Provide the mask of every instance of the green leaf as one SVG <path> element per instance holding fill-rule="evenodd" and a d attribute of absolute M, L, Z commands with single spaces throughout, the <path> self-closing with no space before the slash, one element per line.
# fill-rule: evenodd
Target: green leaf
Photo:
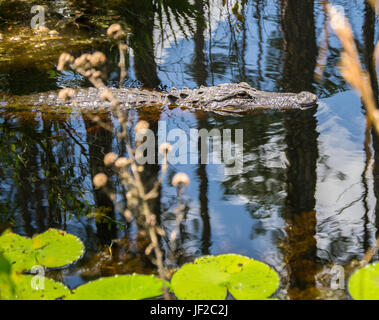
<path fill-rule="evenodd" d="M 30 275 L 19 275 L 15 280 L 16 290 L 15 299 L 20 300 L 54 300 L 65 296 L 70 295 L 70 290 L 65 286 L 61 283 L 45 277 Z"/>
<path fill-rule="evenodd" d="M 354 299 L 359 300 L 379 300 L 379 263 L 372 263 L 374 264 L 369 264 L 353 273 L 348 282 L 348 289 L 350 294 Z"/>
<path fill-rule="evenodd" d="M 36 265 L 35 260 L 31 239 L 28 239 L 16 234 L 9 231 L 5 231 L 0 237 L 0 253 L 2 253 L 6 259 L 8 259 L 12 265 L 13 270 L 21 271 L 26 269 L 30 269 L 32 266 Z"/>
<path fill-rule="evenodd" d="M 80 286 L 74 290 L 72 294 L 66 297 L 67 300 L 139 300 L 157 297 L 163 294 L 163 282 L 162 280 L 151 275 L 145 275 L 133 274 L 131 275 L 118 275 L 111 277 L 106 277 L 98 279 Z"/>
<path fill-rule="evenodd" d="M 193 264 L 186 264 L 173 275 L 171 282 L 172 289 L 178 298 L 184 300 L 221 300 L 226 298 L 228 290 L 236 299 L 254 300 L 252 299 L 267 299 L 276 291 L 280 283 L 280 279 L 276 272 L 269 266 L 261 262 L 239 255 L 231 254 L 216 256 L 207 256 L 196 259 Z"/>
<path fill-rule="evenodd" d="M 11 265 L 9 261 L 0 253 L 0 275 L 9 275 L 11 272 Z"/>
<path fill-rule="evenodd" d="M 243 267 L 241 271 L 230 276 L 228 289 L 232 296 L 239 300 L 258 300 L 265 299 L 271 296 L 278 288 L 280 281 L 279 277 L 275 271 L 267 265 L 258 261 L 250 261 L 252 262 Z"/>
<path fill-rule="evenodd" d="M 54 79 L 56 76 L 56 72 L 53 70 L 49 70 L 47 71 L 49 79 Z"/>
<path fill-rule="evenodd" d="M 195 265 L 197 264 L 187 264 L 182 266 L 182 268 L 173 275 L 171 282 L 172 287 L 175 294 L 180 300 L 224 300 L 227 295 L 227 289 L 225 285 L 228 275 L 220 270 L 217 265 L 213 264 Z"/>
<path fill-rule="evenodd" d="M 59 230 L 54 229 L 50 229 L 42 234 L 34 236 L 33 238 L 26 238 L 8 231 L 3 234 L 0 238 L 0 252 L 11 262 L 13 270 L 19 271 L 30 270 L 33 266 L 40 265 L 47 267 L 62 267 L 72 263 L 81 257 L 84 251 L 84 246 L 80 239 L 75 236 Z"/>
<path fill-rule="evenodd" d="M 14 299 L 15 297 L 15 289 L 14 284 L 11 277 L 11 265 L 9 261 L 1 254 L 0 255 L 0 300 L 5 300 Z"/>
<path fill-rule="evenodd" d="M 33 243 L 33 247 L 38 253 L 37 259 L 40 265 L 47 267 L 62 267 L 70 264 L 79 259 L 84 254 L 84 246 L 79 238 L 71 234 L 54 229 L 50 229 L 45 232 L 32 238 Z"/>

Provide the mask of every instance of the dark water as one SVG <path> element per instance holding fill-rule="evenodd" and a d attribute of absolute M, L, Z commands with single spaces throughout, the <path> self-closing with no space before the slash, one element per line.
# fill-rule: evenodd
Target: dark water
<path fill-rule="evenodd" d="M 166 246 L 167 262 L 172 268 L 206 254 L 238 253 L 270 263 L 282 276 L 281 297 L 295 299 L 346 298 L 346 291 L 330 289 L 330 270 L 335 264 L 347 267 L 352 261 L 361 259 L 366 250 L 375 243 L 379 221 L 377 214 L 378 193 L 377 160 L 379 149 L 378 139 L 374 136 L 368 152 L 364 147 L 365 125 L 364 109 L 359 98 L 342 79 L 337 68 L 340 46 L 338 40 L 332 35 L 323 79 L 318 83 L 314 79 L 317 55 L 322 36 L 324 16 L 321 1 L 239 1 L 237 13 L 232 10 L 236 2 L 222 6 L 221 1 L 194 0 L 196 12 L 183 1 L 178 2 L 179 26 L 174 17 L 163 15 L 162 22 L 147 1 L 117 11 L 131 29 L 129 75 L 123 85 L 165 89 L 245 81 L 258 89 L 272 91 L 312 91 L 319 96 L 319 108 L 300 112 L 264 112 L 242 117 L 217 115 L 178 109 L 167 109 L 130 112 L 130 116 L 148 120 L 159 137 L 158 120 L 167 124 L 167 130 L 179 128 L 189 134 L 191 128 L 220 129 L 243 129 L 243 173 L 225 176 L 223 164 L 172 164 L 155 207 L 164 229 L 171 230 L 175 225 L 176 189 L 170 185 L 170 179 L 176 172 L 183 171 L 189 175 L 191 182 L 185 193 L 186 213 L 178 248 L 174 256 L 169 255 Z M 143 254 L 133 224 L 124 230 L 124 219 L 103 193 L 94 190 L 91 179 L 96 173 L 105 170 L 102 159 L 110 150 L 122 154 L 123 147 L 118 145 L 114 135 L 100 128 L 83 115 L 55 115 L 32 110 L 1 110 L 0 125 L 1 162 L 0 175 L 0 230 L 9 227 L 21 234 L 30 236 L 54 226 L 80 236 L 88 252 L 74 267 L 52 274 L 72 288 L 90 279 L 115 273 L 152 272 L 153 268 Z M 68 72 L 55 73 L 53 68 L 14 67 L 11 72 L 4 63 L 0 67 L 0 85 L 4 91 L 14 94 L 26 94 L 64 87 L 89 85 L 83 78 Z M 377 37 L 377 19 L 364 0 L 332 2 L 342 6 L 351 22 L 364 66 L 374 76 L 375 70 L 370 62 Z M 114 47 L 106 46 L 101 49 L 109 55 L 110 85 L 118 85 L 117 52 Z M 87 215 L 99 208 L 110 208 L 108 221 L 96 221 Z M 145 168 L 146 184 L 157 178 L 161 169 L 157 164 Z M 120 186 L 114 183 L 118 201 L 123 201 Z M 115 126 L 112 115 L 104 114 L 104 119 Z M 112 246 L 112 256 L 109 255 L 109 244 L 116 239 L 117 243 Z"/>

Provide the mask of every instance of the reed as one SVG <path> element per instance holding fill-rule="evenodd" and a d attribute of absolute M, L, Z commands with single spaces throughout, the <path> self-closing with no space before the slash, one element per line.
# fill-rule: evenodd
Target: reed
<path fill-rule="evenodd" d="M 344 49 L 341 54 L 340 71 L 345 80 L 359 93 L 366 111 L 366 128 L 365 149 L 369 159 L 371 154 L 369 146 L 370 136 L 370 130 L 373 125 L 377 133 L 379 133 L 379 111 L 377 108 L 377 102 L 372 89 L 370 76 L 368 72 L 364 71 L 361 63 L 351 27 L 345 15 L 326 0 L 324 2 L 325 11 L 328 16 L 329 24 L 339 39 Z M 375 246 L 370 247 L 364 255 L 359 264 L 362 267 L 368 264 L 379 249 L 379 238 L 377 238 Z M 373 58 L 374 65 L 378 66 L 379 58 L 379 42 L 375 48 Z M 379 17 L 379 0 L 367 0 L 373 8 Z M 367 161 L 365 173 L 369 162 Z M 321 54 L 324 51 L 320 50 Z"/>
<path fill-rule="evenodd" d="M 374 97 L 369 74 L 365 71 L 363 69 L 355 43 L 353 33 L 350 25 L 345 15 L 334 6 L 329 3 L 326 6 L 330 25 L 342 44 L 343 50 L 341 54 L 340 71 L 345 80 L 358 92 L 367 111 L 366 115 L 367 119 L 367 127 L 369 128 L 373 125 L 379 134 L 379 111 L 376 107 L 376 101 Z M 376 9 L 378 7 L 374 0 L 368 0 Z M 379 53 L 378 45 L 376 45 L 374 59 Z"/>

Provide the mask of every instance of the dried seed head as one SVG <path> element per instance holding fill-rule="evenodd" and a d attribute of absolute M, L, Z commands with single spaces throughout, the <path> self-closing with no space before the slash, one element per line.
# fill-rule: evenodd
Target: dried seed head
<path fill-rule="evenodd" d="M 101 94 L 101 100 L 104 101 L 108 101 L 110 102 L 114 100 L 114 96 L 110 89 L 106 88 Z"/>
<path fill-rule="evenodd" d="M 128 206 L 131 208 L 137 208 L 139 203 L 138 200 L 139 199 L 133 198 L 128 202 Z"/>
<path fill-rule="evenodd" d="M 100 71 L 95 71 L 94 73 L 93 71 L 92 77 L 96 78 L 100 78 L 102 74 L 102 72 Z"/>
<path fill-rule="evenodd" d="M 165 231 L 161 228 L 160 227 L 156 227 L 156 231 L 158 235 L 163 236 L 167 235 L 166 234 Z"/>
<path fill-rule="evenodd" d="M 129 179 L 130 177 L 130 175 L 128 171 L 127 170 L 123 170 L 119 173 L 119 177 L 123 179 Z"/>
<path fill-rule="evenodd" d="M 159 148 L 159 153 L 163 155 L 167 155 L 166 154 L 171 152 L 172 151 L 172 147 L 170 143 L 166 142 L 165 142 L 161 144 Z"/>
<path fill-rule="evenodd" d="M 89 55 L 88 59 L 92 66 L 97 67 L 102 66 L 106 61 L 106 56 L 101 52 L 96 52 L 91 55 Z"/>
<path fill-rule="evenodd" d="M 0 33 L 0 41 L 4 39 L 3 34 Z"/>
<path fill-rule="evenodd" d="M 120 49 L 123 51 L 127 51 L 128 50 L 128 46 L 125 44 L 120 44 Z"/>
<path fill-rule="evenodd" d="M 108 34 L 106 35 L 111 36 L 113 33 L 118 32 L 122 30 L 120 25 L 118 24 L 113 24 L 108 28 L 107 33 Z"/>
<path fill-rule="evenodd" d="M 138 192 L 134 189 L 131 190 L 126 193 L 126 198 L 128 201 L 132 199 L 132 198 L 136 198 L 138 196 Z"/>
<path fill-rule="evenodd" d="M 172 185 L 175 186 L 185 186 L 189 185 L 190 181 L 190 180 L 187 174 L 180 172 L 175 175 L 172 180 Z"/>
<path fill-rule="evenodd" d="M 156 225 L 156 216 L 153 214 L 149 215 L 146 219 L 146 223 L 149 225 L 154 226 Z"/>
<path fill-rule="evenodd" d="M 95 69 L 91 69 L 87 70 L 84 74 L 85 77 L 89 78 L 93 76 L 96 71 Z"/>
<path fill-rule="evenodd" d="M 136 208 L 137 207 L 139 202 L 136 194 L 137 193 L 132 190 L 130 191 L 128 191 L 126 195 L 127 203 L 128 207 L 132 208 Z"/>
<path fill-rule="evenodd" d="M 115 161 L 115 165 L 117 168 L 121 168 L 125 167 L 131 163 L 131 161 L 125 157 L 121 157 L 119 158 Z"/>
<path fill-rule="evenodd" d="M 88 59 L 87 61 L 89 55 L 88 54 L 84 54 L 82 55 L 76 59 L 75 58 L 74 65 L 75 68 L 84 67 L 85 65 L 88 61 Z"/>
<path fill-rule="evenodd" d="M 112 38 L 116 40 L 118 40 L 122 38 L 125 34 L 120 25 L 118 24 L 113 24 L 108 28 L 107 33 L 107 35 Z"/>
<path fill-rule="evenodd" d="M 113 109 L 117 109 L 119 106 L 119 102 L 115 97 L 111 102 L 111 106 Z"/>
<path fill-rule="evenodd" d="M 128 209 L 126 209 L 123 214 L 127 221 L 130 222 L 133 220 L 133 216 L 131 211 Z"/>
<path fill-rule="evenodd" d="M 145 252 L 145 254 L 146 256 L 150 255 L 153 249 L 154 249 L 154 245 L 151 243 L 146 247 Z"/>
<path fill-rule="evenodd" d="M 108 178 L 104 173 L 98 173 L 93 179 L 93 183 L 96 188 L 100 188 L 105 186 L 107 182 Z"/>
<path fill-rule="evenodd" d="M 104 163 L 106 166 L 110 166 L 114 164 L 118 157 L 119 156 L 115 153 L 113 152 L 109 152 L 111 153 L 106 154 L 104 158 Z"/>
<path fill-rule="evenodd" d="M 67 53 L 64 53 L 60 55 L 58 62 L 57 70 L 60 71 L 66 70 L 68 66 L 74 62 L 74 57 Z"/>
<path fill-rule="evenodd" d="M 64 101 L 65 101 L 72 98 L 75 94 L 75 91 L 73 89 L 69 88 L 65 88 L 59 91 L 58 98 Z"/>
<path fill-rule="evenodd" d="M 149 128 L 149 124 L 148 122 L 144 120 L 140 120 L 136 125 L 135 130 L 137 132 L 141 132 L 139 131 L 145 130 Z"/>

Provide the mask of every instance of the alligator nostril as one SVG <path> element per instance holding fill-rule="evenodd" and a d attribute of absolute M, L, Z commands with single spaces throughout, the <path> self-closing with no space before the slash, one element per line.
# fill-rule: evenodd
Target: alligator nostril
<path fill-rule="evenodd" d="M 171 94 L 170 94 L 167 96 L 170 102 L 171 103 L 175 103 L 179 98 L 178 97 Z"/>

